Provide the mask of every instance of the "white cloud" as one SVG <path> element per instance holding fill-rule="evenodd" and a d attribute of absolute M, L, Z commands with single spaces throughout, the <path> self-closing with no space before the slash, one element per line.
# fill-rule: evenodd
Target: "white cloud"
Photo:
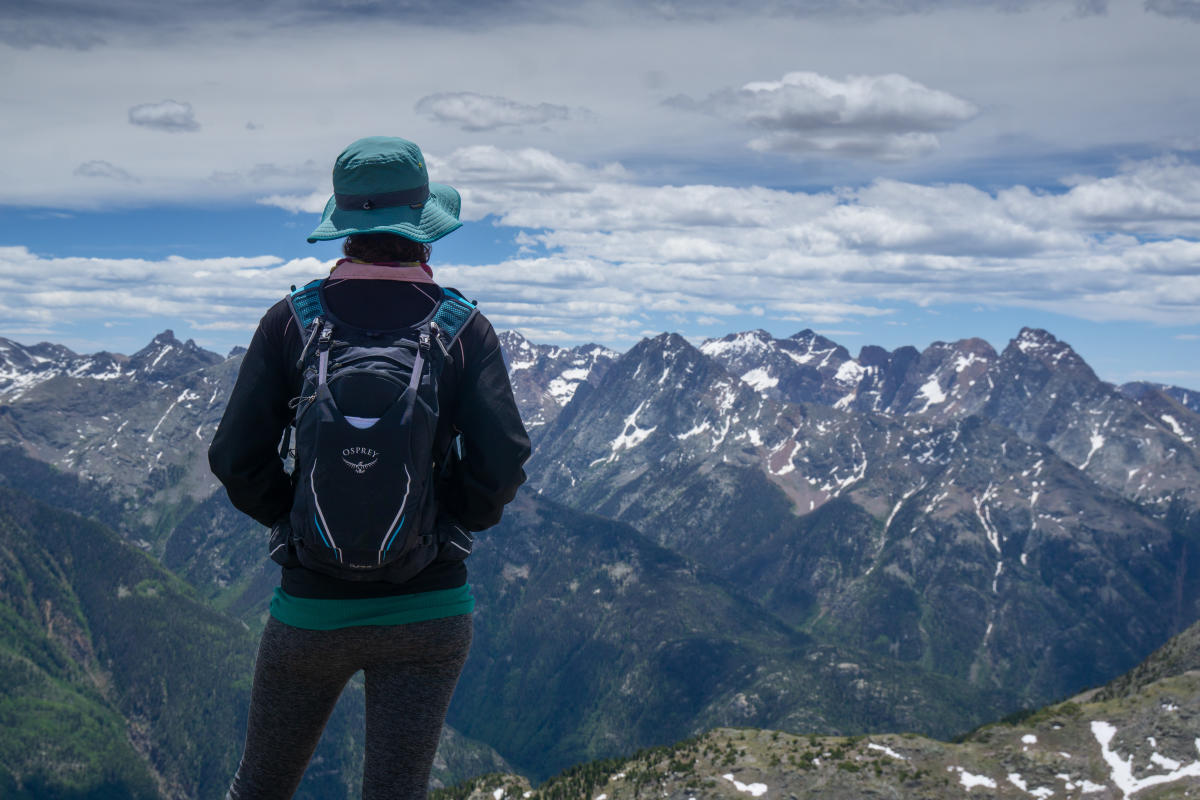
<path fill-rule="evenodd" d="M 159 317 L 194 320 L 197 327 L 236 326 L 251 330 L 268 305 L 281 298 L 291 284 L 306 281 L 329 268 L 314 258 L 287 261 L 271 256 L 189 259 L 173 256 L 162 260 L 40 257 L 24 247 L 0 247 L 0 317 L 8 321 L 7 331 L 31 323 L 58 323 L 65 319 L 73 323 L 104 322 L 116 316 L 132 319 Z"/>
<path fill-rule="evenodd" d="M 902 75 L 852 75 L 840 81 L 814 72 L 791 72 L 778 81 L 749 82 L 737 90 L 727 89 L 713 93 L 700 102 L 681 96 L 668 99 L 667 104 L 733 119 L 767 131 L 766 135 L 750 141 L 749 146 L 756 150 L 795 153 L 820 153 L 851 158 L 863 157 L 884 161 L 904 161 L 936 150 L 940 144 L 933 132 L 949 130 L 974 117 L 979 111 L 974 105 L 946 92 L 929 88 Z"/>
<path fill-rule="evenodd" d="M 140 104 L 129 109 L 128 116 L 131 124 L 172 133 L 183 132 L 194 132 L 200 130 L 200 124 L 196 121 L 191 103 L 182 103 L 172 100 L 164 100 L 157 103 Z"/>
<path fill-rule="evenodd" d="M 322 213 L 331 195 L 331 191 L 319 190 L 307 195 L 286 195 L 276 194 L 261 198 L 257 202 L 263 205 L 272 206 L 296 213 L 302 213 L 317 214 Z"/>
<path fill-rule="evenodd" d="M 711 320 L 760 313 L 771 319 L 824 325 L 889 314 L 889 304 L 908 303 L 929 306 L 967 302 L 1048 310 L 1094 320 L 1136 320 L 1172 324 L 1200 324 L 1200 166 L 1174 158 L 1129 163 L 1119 175 L 1103 178 L 1073 177 L 1068 190 L 1055 194 L 1015 186 L 992 193 L 964 184 L 927 185 L 882 179 L 865 186 L 813 192 L 708 185 L 646 186 L 620 166 L 589 167 L 542 151 L 474 147 L 436 158 L 436 176 L 450 178 L 468 200 L 463 209 L 474 220 L 489 214 L 520 231 L 520 246 L 530 254 L 540 245 L 547 254 L 485 266 L 440 266 L 437 277 L 451 284 L 471 287 L 488 298 L 487 312 L 504 327 L 569 332 L 571 341 L 598 338 L 617 319 L 621 330 L 636 330 L 640 314 L 687 314 Z"/>
<path fill-rule="evenodd" d="M 1200 129 L 1196 109 L 1176 99 L 1190 97 L 1195 69 L 1195 27 L 1130 4 L 1113 4 L 1106 16 L 1079 17 L 1072 2 L 955 4 L 945 0 L 874 0 L 816 3 L 680 4 L 678 16 L 657 3 L 635 15 L 594 2 L 584 25 L 576 8 L 546 16 L 538 4 L 517 4 L 536 13 L 514 25 L 508 3 L 488 6 L 488 25 L 420 27 L 414 36 L 413 14 L 449 19 L 443 6 L 369 4 L 350 12 L 307 2 L 303 10 L 276 2 L 206 14 L 207 0 L 191 4 L 185 14 L 209 20 L 182 25 L 174 5 L 86 0 L 58 13 L 57 30 L 95 30 L 107 40 L 87 50 L 0 46 L 0 62 L 26 79 L 6 87 L 9 105 L 22 111 L 6 117 L 0 143 L 9 156 L 0 167 L 0 204 L 76 208 L 246 201 L 268 195 L 306 195 L 318 186 L 310 176 L 277 174 L 257 183 L 213 180 L 214 174 L 247 173 L 260 163 L 301 164 L 313 158 L 326 176 L 334 155 L 355 138 L 375 132 L 402 135 L 440 154 L 471 144 L 536 148 L 576 162 L 621 161 L 631 168 L 655 168 L 655 180 L 682 184 L 772 181 L 784 186 L 858 184 L 878 175 L 922 181 L 919 169 L 994 184 L 1001 170 L 1042 186 L 1079 153 L 1153 152 Z M 925 106 L 899 129 L 867 129 L 869 104 L 859 103 L 832 131 L 777 129 L 685 113 L 662 103 L 672 94 L 704 99 L 716 88 L 768 77 L 780 84 L 786 69 L 803 69 L 852 89 L 848 75 L 902 75 L 913 84 L 980 107 L 977 118 L 947 134 L 934 125 L 955 119 Z M 411 112 L 421 98 L 449 94 L 466 85 L 482 96 L 591 109 L 587 124 L 505 125 L 485 134 L 467 132 Z M 185 98 L 200 129 L 186 136 L 132 136 L 125 108 L 165 98 Z M 139 177 L 140 184 L 72 175 L 75 163 L 105 160 Z M 800 165 L 741 147 L 752 139 L 761 147 L 801 149 L 813 156 Z M 336 71 L 315 68 L 330 41 L 355 41 L 354 48 L 339 48 Z M 386 96 L 376 82 L 346 80 L 353 75 L 388 75 Z M 321 24 L 292 24 L 306 15 L 321 15 Z M 76 154 L 66 170 L 60 164 L 63 152 Z M 938 151 L 917 159 L 937 138 Z M 64 107 L 71 109 L 71 125 L 62 125 Z"/>
<path fill-rule="evenodd" d="M 415 105 L 414 110 L 439 123 L 454 125 L 467 132 L 483 132 L 505 127 L 516 127 L 545 124 L 553 121 L 569 119 L 571 112 L 567 107 L 543 102 L 536 105 L 525 104 L 507 98 L 470 92 L 441 92 L 422 97 Z"/>

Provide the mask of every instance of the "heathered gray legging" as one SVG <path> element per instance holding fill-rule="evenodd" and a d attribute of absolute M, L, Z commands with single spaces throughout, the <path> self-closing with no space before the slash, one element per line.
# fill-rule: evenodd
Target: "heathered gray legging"
<path fill-rule="evenodd" d="M 291 799 L 336 702 L 348 680 L 361 668 L 365 678 L 366 733 L 363 784 L 363 800 L 424 798 L 444 718 L 472 639 L 471 614 L 401 625 L 353 627 L 324 631 L 295 628 L 270 618 L 262 636 L 256 663 L 245 749 L 228 795 L 231 800 Z"/>

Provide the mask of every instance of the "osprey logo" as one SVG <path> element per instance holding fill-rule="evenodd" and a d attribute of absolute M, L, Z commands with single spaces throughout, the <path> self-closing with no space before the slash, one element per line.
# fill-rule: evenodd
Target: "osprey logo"
<path fill-rule="evenodd" d="M 379 457 L 379 453 L 371 448 L 363 447 L 353 447 L 342 450 L 342 460 L 348 467 L 360 475 L 377 463 Z"/>

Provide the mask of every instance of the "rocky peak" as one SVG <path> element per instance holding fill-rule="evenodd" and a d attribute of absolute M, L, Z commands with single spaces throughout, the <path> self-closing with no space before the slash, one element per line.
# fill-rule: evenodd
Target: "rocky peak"
<path fill-rule="evenodd" d="M 500 331 L 498 335 L 515 396 L 525 424 L 531 430 L 541 427 L 555 419 L 562 408 L 572 400 L 582 385 L 596 383 L 619 354 L 598 344 L 587 344 L 572 348 L 535 344 L 516 331 Z"/>
<path fill-rule="evenodd" d="M 506 364 L 511 372 L 532 366 L 537 356 L 536 347 L 517 331 L 505 330 L 497 333 Z"/>
<path fill-rule="evenodd" d="M 87 377 L 105 380 L 120 377 L 125 357 L 105 352 L 88 355 L 80 355 L 61 345 L 43 342 L 30 346 L 25 346 L 11 340 L 0 338 L 0 395 L 9 400 L 17 400 L 26 392 L 41 383 L 62 375 L 73 377 Z"/>
<path fill-rule="evenodd" d="M 931 414 L 940 418 L 954 418 L 973 413 L 985 403 L 993 384 L 989 374 L 998 360 L 998 355 L 989 343 L 979 337 L 952 342 L 934 342 L 913 361 L 897 398 L 903 404 L 893 406 L 893 410 L 902 413 Z"/>
<path fill-rule="evenodd" d="M 1049 370 L 1056 371 L 1067 370 L 1078 373 L 1078 377 L 1098 380 L 1088 365 L 1070 346 L 1045 330 L 1025 327 L 1019 333 L 1009 344 L 1001 356 L 1010 361 L 1021 359 L 1028 363 L 1036 363 Z"/>
<path fill-rule="evenodd" d="M 225 360 L 221 355 L 202 349 L 190 339 L 182 343 L 176 338 L 172 330 L 168 329 L 155 336 L 147 346 L 138 351 L 129 358 L 127 369 L 139 378 L 147 378 L 157 380 L 168 380 L 200 368 L 217 364 Z"/>
<path fill-rule="evenodd" d="M 708 339 L 699 347 L 702 352 L 711 357 L 733 358 L 760 355 L 772 348 L 775 341 L 771 334 L 761 328 L 756 330 L 729 334 L 719 339 Z"/>
<path fill-rule="evenodd" d="M 816 333 L 810 329 L 805 329 L 789 337 L 787 341 L 795 343 L 797 347 L 791 351 L 803 359 L 797 359 L 798 363 L 809 363 L 829 359 L 839 363 L 850 359 L 850 354 L 844 347 L 821 335 Z"/>

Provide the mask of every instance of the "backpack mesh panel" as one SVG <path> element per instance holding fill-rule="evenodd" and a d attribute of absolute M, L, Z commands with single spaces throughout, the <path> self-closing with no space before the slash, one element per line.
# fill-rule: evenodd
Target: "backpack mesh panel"
<path fill-rule="evenodd" d="M 447 293 L 434 318 L 439 328 L 446 332 L 451 339 L 456 336 L 473 311 L 474 307 Z"/>
<path fill-rule="evenodd" d="M 313 284 L 309 284 L 302 289 L 292 294 L 291 298 L 293 306 L 301 324 L 301 328 L 306 329 L 317 317 L 325 315 L 317 286 Z"/>

